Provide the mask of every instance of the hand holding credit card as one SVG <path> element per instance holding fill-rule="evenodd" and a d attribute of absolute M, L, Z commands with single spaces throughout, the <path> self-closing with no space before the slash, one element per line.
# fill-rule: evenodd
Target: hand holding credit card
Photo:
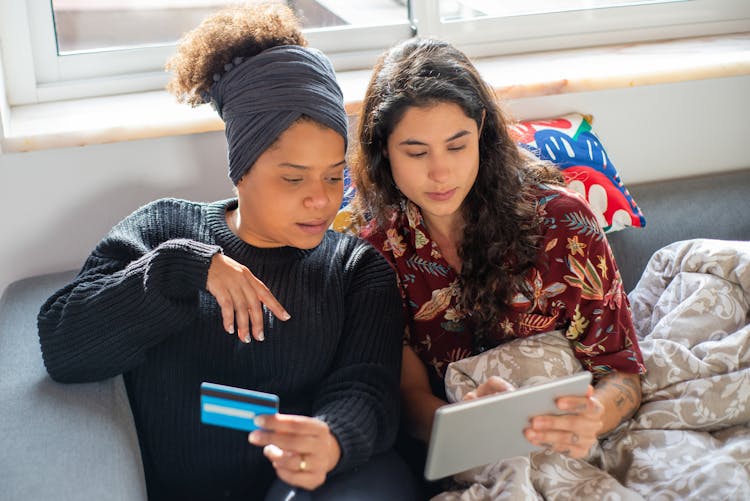
<path fill-rule="evenodd" d="M 267 414 L 274 414 L 278 412 L 279 400 L 278 395 L 207 382 L 202 382 L 200 391 L 201 423 L 246 431 L 252 431 L 259 428 L 253 423 L 256 416 Z"/>

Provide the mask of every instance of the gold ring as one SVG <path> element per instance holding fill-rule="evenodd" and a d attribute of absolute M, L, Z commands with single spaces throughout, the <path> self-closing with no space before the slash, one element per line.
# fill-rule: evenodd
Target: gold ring
<path fill-rule="evenodd" d="M 308 466 L 308 465 L 304 456 L 303 454 L 302 456 L 301 454 L 298 469 L 299 467 L 299 471 L 303 472 L 307 470 Z"/>

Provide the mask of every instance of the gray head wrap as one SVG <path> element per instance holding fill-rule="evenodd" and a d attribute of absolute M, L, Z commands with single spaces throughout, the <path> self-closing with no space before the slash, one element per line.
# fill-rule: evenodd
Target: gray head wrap
<path fill-rule="evenodd" d="M 341 134 L 346 144 L 347 136 L 347 118 L 343 103 L 343 96 L 330 61 L 319 50 L 293 45 L 270 48 L 249 59 L 236 58 L 234 63 L 226 66 L 227 72 L 219 77 L 210 89 L 209 96 L 213 105 L 225 123 L 225 132 L 228 144 L 229 176 L 235 185 L 268 147 L 301 115 L 305 115 Z"/>

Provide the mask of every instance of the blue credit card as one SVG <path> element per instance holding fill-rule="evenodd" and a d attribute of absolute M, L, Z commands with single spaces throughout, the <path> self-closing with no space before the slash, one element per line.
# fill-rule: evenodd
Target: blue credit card
<path fill-rule="evenodd" d="M 252 431 L 258 428 L 253 421 L 256 416 L 264 414 L 274 414 L 278 412 L 279 400 L 278 395 L 207 382 L 202 382 L 200 391 L 201 423 L 246 431 Z"/>

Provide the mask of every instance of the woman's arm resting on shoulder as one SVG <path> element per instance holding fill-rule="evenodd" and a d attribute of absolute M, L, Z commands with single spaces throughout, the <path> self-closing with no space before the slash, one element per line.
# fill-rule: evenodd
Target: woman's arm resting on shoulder
<path fill-rule="evenodd" d="M 73 282 L 51 296 L 41 308 L 38 318 L 39 335 L 45 364 L 51 377 L 59 382 L 83 382 L 100 380 L 125 372 L 143 361 L 145 351 L 170 335 L 179 332 L 195 318 L 199 309 L 199 292 L 205 289 L 216 298 L 221 307 L 224 327 L 232 333 L 236 322 L 239 337 L 244 340 L 249 336 L 248 317 L 252 321 L 256 338 L 262 334 L 261 302 L 282 320 L 288 319 L 288 314 L 263 284 L 245 267 L 222 254 L 219 246 L 188 238 L 176 238 L 159 242 L 157 229 L 146 225 L 143 221 L 161 220 L 157 217 L 147 217 L 152 211 L 158 215 L 168 213 L 164 203 L 141 209 L 117 225 L 96 247 Z"/>
<path fill-rule="evenodd" d="M 204 288 L 208 266 L 213 255 L 220 251 L 219 247 L 187 239 L 168 240 L 149 250 L 135 235 L 113 231 L 89 257 L 75 280 L 51 296 L 41 308 L 38 318 L 39 335 L 45 365 L 51 377 L 59 382 L 84 382 L 100 380 L 125 372 L 141 362 L 147 349 L 181 329 L 195 318 L 200 290 Z"/>
<path fill-rule="evenodd" d="M 266 305 L 276 317 L 283 321 L 289 320 L 290 316 L 266 286 L 247 268 L 233 259 L 217 252 L 212 258 L 207 277 L 206 288 L 216 299 L 221 311 L 224 328 L 228 333 L 235 333 L 235 323 L 237 327 L 237 335 L 242 342 L 250 342 L 250 326 L 252 326 L 252 335 L 257 341 L 264 341 L 262 305 Z"/>

